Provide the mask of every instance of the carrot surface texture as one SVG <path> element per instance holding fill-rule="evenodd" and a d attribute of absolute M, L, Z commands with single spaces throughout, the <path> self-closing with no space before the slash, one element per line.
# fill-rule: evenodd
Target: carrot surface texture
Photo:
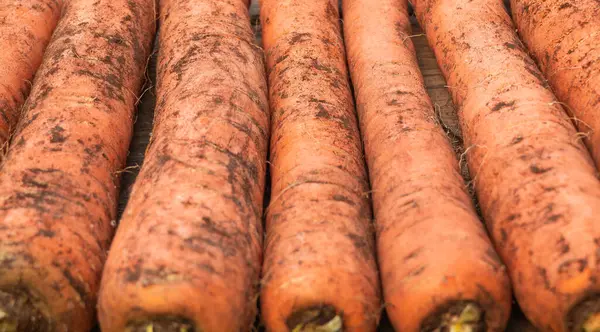
<path fill-rule="evenodd" d="M 116 215 L 119 172 L 124 166 L 133 125 L 134 109 L 148 57 L 155 24 L 154 1 L 100 0 L 71 0 L 63 4 L 57 1 L 47 2 L 53 6 L 61 4 L 62 14 L 26 102 L 10 148 L 0 167 L 0 286 L 0 331 L 89 331 L 94 320 L 96 300 L 102 269 L 113 232 Z"/>
<path fill-rule="evenodd" d="M 447 80 L 454 102 L 458 107 L 468 163 L 483 215 L 498 252 L 508 268 L 516 298 L 527 316 L 541 331 L 598 331 L 581 327 L 599 311 L 600 271 L 600 225 L 597 221 L 600 210 L 600 185 L 593 162 L 564 109 L 546 86 L 541 73 L 520 42 L 502 0 L 413 0 L 417 17 L 424 30 Z"/>
<path fill-rule="evenodd" d="M 397 331 L 504 331 L 510 312 L 512 298 L 506 269 L 496 254 L 483 225 L 478 218 L 460 172 L 457 159 L 450 143 L 438 121 L 432 104 L 426 92 L 411 39 L 411 29 L 407 0 L 343 0 L 343 7 L 345 40 L 349 63 L 370 174 L 377 232 L 377 249 L 386 309 L 392 323 Z"/>
<path fill-rule="evenodd" d="M 29 93 L 33 77 L 41 62 L 44 50 L 58 21 L 62 2 L 58 0 L 5 0 L 0 3 L 0 53 L 0 146 L 6 143 L 16 124 L 24 102 Z"/>
<path fill-rule="evenodd" d="M 256 313 L 260 266 L 262 258 L 262 210 L 268 146 L 269 120 L 266 77 L 262 50 L 255 44 L 246 1 L 186 0 L 162 0 L 159 7 L 161 20 L 157 74 L 157 104 L 151 141 L 146 153 L 144 164 L 134 186 L 111 250 L 104 274 L 100 293 L 99 314 L 102 331 L 173 331 L 235 332 L 251 330 Z"/>
<path fill-rule="evenodd" d="M 558 99 L 564 103 L 568 112 L 573 116 L 574 120 L 592 153 L 598 167 L 600 167 L 600 111 L 600 2 L 593 0 L 511 0 L 513 17 L 517 25 L 519 33 L 553 89 Z"/>
<path fill-rule="evenodd" d="M 380 289 L 374 256 L 374 239 L 372 230 L 367 177 L 362 148 L 347 72 L 337 0 L 298 1 L 288 0 L 262 0 L 261 5 L 261 17 L 272 113 L 271 162 L 271 201 L 267 211 L 265 256 L 261 296 L 262 315 L 268 331 L 322 331 L 374 331 L 379 318 L 380 309 Z"/>

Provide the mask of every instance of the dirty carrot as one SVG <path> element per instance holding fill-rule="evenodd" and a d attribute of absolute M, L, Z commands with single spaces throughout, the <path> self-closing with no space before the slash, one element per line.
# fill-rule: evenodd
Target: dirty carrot
<path fill-rule="evenodd" d="M 264 48 L 266 53 L 272 114 L 271 163 L 272 186 L 270 204 L 267 211 L 265 256 L 261 296 L 262 317 L 269 331 L 374 331 L 379 318 L 380 304 L 380 289 L 374 256 L 374 240 L 371 223 L 371 211 L 368 199 L 368 184 L 360 137 L 348 79 L 337 0 L 296 1 L 288 0 L 265 0 L 260 3 Z"/>
<path fill-rule="evenodd" d="M 542 331 L 599 331 L 588 327 L 598 322 L 600 282 L 600 224 L 596 221 L 600 211 L 600 186 L 592 159 L 578 135 L 566 112 L 547 87 L 541 73 L 520 42 L 502 0 L 451 0 L 447 1 L 413 0 L 417 18 L 424 28 L 441 68 L 445 75 L 455 103 L 458 107 L 468 163 L 483 215 L 498 252 L 507 266 L 516 297 L 528 318 Z"/>
<path fill-rule="evenodd" d="M 517 25 L 519 33 L 553 89 L 558 99 L 566 104 L 566 109 L 573 117 L 598 166 L 600 167 L 600 115 L 598 111 L 600 107 L 600 3 L 595 0 L 512 0 L 512 7 L 513 18 Z"/>
<path fill-rule="evenodd" d="M 113 232 L 119 179 L 116 174 L 124 165 L 130 140 L 134 107 L 150 48 L 154 24 L 153 1 L 101 0 L 70 0 L 62 9 L 63 14 L 48 47 L 30 95 L 23 107 L 23 114 L 16 127 L 12 145 L 0 168 L 0 317 L 0 331 L 49 331 L 68 332 L 89 331 L 95 315 L 96 295 L 100 282 L 101 271 Z M 54 6 L 59 2 L 49 1 Z"/>
<path fill-rule="evenodd" d="M 256 314 L 260 266 L 262 258 L 262 210 L 268 146 L 269 120 L 266 77 L 262 50 L 255 43 L 246 1 L 188 0 L 162 0 L 159 9 L 161 23 L 157 72 L 157 101 L 152 138 L 142 167 L 116 235 L 103 276 L 99 304 L 99 319 L 103 331 L 250 331 Z"/>
<path fill-rule="evenodd" d="M 453 149 L 437 119 L 433 106 L 426 92 L 411 40 L 411 28 L 407 0 L 343 0 L 344 35 L 370 175 L 377 233 L 377 248 L 386 310 L 396 331 L 504 331 L 509 317 L 512 300 L 508 275 L 476 213 L 459 170 L 458 162 Z"/>
<path fill-rule="evenodd" d="M 62 0 L 31 0 L 23 1 L 12 0 L 0 2 L 0 62 L 0 146 L 6 142 L 15 126 L 20 113 L 21 107 L 29 93 L 33 77 L 41 62 L 44 50 L 48 43 L 59 18 Z"/>

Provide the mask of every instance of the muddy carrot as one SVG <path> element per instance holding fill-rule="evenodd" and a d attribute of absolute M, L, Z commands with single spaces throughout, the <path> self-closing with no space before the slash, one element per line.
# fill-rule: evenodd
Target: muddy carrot
<path fill-rule="evenodd" d="M 41 62 L 44 50 L 48 43 L 59 18 L 62 0 L 29 0 L 23 1 L 9 0 L 0 2 L 0 64 L 0 146 L 6 142 L 15 126 L 23 104 L 30 91 L 33 77 Z"/>
<path fill-rule="evenodd" d="M 153 1 L 99 0 L 71 0 L 64 6 L 62 17 L 52 38 L 17 127 L 12 145 L 0 168 L 0 316 L 0 331 L 89 331 L 95 315 L 96 295 L 100 282 L 101 271 L 111 238 L 116 211 L 118 172 L 124 165 L 131 134 L 134 107 L 150 47 L 154 23 Z"/>
<path fill-rule="evenodd" d="M 513 0 L 511 8 L 519 33 L 553 89 L 558 99 L 566 104 L 566 109 L 574 118 L 575 123 L 582 133 L 596 163 L 600 168 L 600 115 L 598 111 L 600 104 L 600 2 L 593 0 Z"/>
<path fill-rule="evenodd" d="M 261 304 L 264 321 L 269 331 L 374 331 L 378 320 L 380 308 L 379 282 L 376 270 L 367 177 L 353 102 L 349 84 L 336 0 L 299 1 L 285 0 L 263 0 L 261 4 L 261 20 L 263 28 L 263 43 L 266 54 L 272 112 L 271 165 L 272 184 L 266 224 L 266 244 L 261 296 Z"/>
<path fill-rule="evenodd" d="M 100 324 L 104 332 L 119 331 L 250 331 L 256 314 L 260 266 L 262 258 L 262 207 L 268 146 L 269 124 L 267 89 L 262 50 L 255 44 L 246 1 L 188 0 L 162 0 L 159 7 L 161 24 L 157 72 L 157 105 L 151 142 L 112 247 L 103 277 L 99 305 Z"/>
<path fill-rule="evenodd" d="M 436 118 L 432 103 L 427 94 L 411 40 L 411 27 L 406 0 L 343 0 L 343 10 L 346 47 L 369 169 L 377 233 L 377 248 L 386 310 L 396 331 L 504 331 L 510 313 L 511 303 L 510 283 L 504 266 L 498 257 L 476 213 L 459 170 L 458 163 L 451 145 Z"/>
<path fill-rule="evenodd" d="M 520 42 L 501 0 L 451 0 L 447 1 L 413 0 L 418 20 L 425 29 L 430 44 L 446 77 L 455 103 L 458 107 L 468 163 L 486 224 L 501 257 L 507 265 L 516 297 L 528 318 L 542 331 L 598 331 L 593 325 L 598 321 L 600 281 L 600 224 L 596 221 L 600 211 L 600 185 L 593 162 L 564 109 L 546 86 L 541 73 Z"/>

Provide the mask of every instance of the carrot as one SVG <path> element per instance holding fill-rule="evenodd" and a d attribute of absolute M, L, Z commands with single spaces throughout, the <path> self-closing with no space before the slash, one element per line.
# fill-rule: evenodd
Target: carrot
<path fill-rule="evenodd" d="M 103 331 L 249 331 L 256 315 L 260 265 L 262 258 L 262 212 L 269 130 L 267 88 L 262 50 L 255 44 L 246 1 L 194 0 L 164 0 L 159 3 L 161 23 L 157 72 L 157 106 L 152 137 L 143 166 L 132 191 L 107 262 L 100 293 L 99 312 L 100 323 Z"/>
<path fill-rule="evenodd" d="M 600 105 L 600 4 L 597 0 L 512 0 L 512 13 L 520 34 L 551 85 L 558 99 L 566 104 L 566 109 L 574 117 L 577 125 L 585 140 L 598 167 L 600 168 L 600 115 L 597 111 Z"/>
<path fill-rule="evenodd" d="M 0 60 L 0 146 L 6 142 L 18 119 L 21 107 L 29 93 L 31 81 L 41 62 L 44 50 L 48 43 L 59 18 L 62 0 L 33 0 L 19 1 L 13 0 L 0 3 Z"/>
<path fill-rule="evenodd" d="M 367 177 L 353 102 L 349 84 L 336 0 L 295 1 L 291 0 L 263 0 L 261 4 L 261 19 L 263 30 L 263 43 L 266 54 L 270 93 L 270 103 L 273 110 L 271 148 L 271 201 L 267 211 L 265 260 L 263 266 L 263 287 L 261 293 L 261 306 L 265 325 L 269 331 L 374 331 L 379 318 L 380 304 L 380 289 L 375 260 Z"/>
<path fill-rule="evenodd" d="M 545 84 L 542 75 L 519 41 L 509 16 L 500 0 L 447 0 L 414 0 L 416 16 L 424 29 L 452 92 L 453 100 L 458 107 L 468 163 L 486 224 L 501 257 L 508 267 L 516 297 L 528 318 L 542 331 L 598 331 L 585 327 L 589 318 L 595 319 L 599 311 L 600 271 L 599 267 L 600 227 L 596 217 L 600 214 L 600 185 L 593 162 L 583 143 L 578 139 L 576 130 L 565 111 Z"/>
<path fill-rule="evenodd" d="M 377 249 L 386 309 L 396 331 L 504 331 L 508 320 L 512 301 L 508 276 L 476 213 L 460 173 L 455 153 L 436 118 L 435 111 L 425 89 L 411 40 L 411 29 L 407 0 L 343 0 L 343 7 L 346 48 L 356 97 L 373 192 L 373 201 L 377 231 Z"/>
<path fill-rule="evenodd" d="M 134 107 L 150 47 L 154 24 L 153 1 L 101 0 L 71 0 L 62 8 L 63 14 L 50 43 L 29 97 L 24 105 L 22 117 L 18 123 L 12 145 L 0 168 L 0 278 L 0 331 L 89 331 L 95 315 L 95 305 L 102 268 L 110 241 L 116 216 L 118 178 L 115 174 L 124 166 L 131 132 Z"/>

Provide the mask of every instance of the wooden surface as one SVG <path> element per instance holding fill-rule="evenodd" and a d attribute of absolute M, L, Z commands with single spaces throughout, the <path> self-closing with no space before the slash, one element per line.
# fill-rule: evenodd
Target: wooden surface
<path fill-rule="evenodd" d="M 457 116 L 443 77 L 437 65 L 434 55 L 421 31 L 415 21 L 413 25 L 413 35 L 412 40 L 415 45 L 419 62 L 425 81 L 428 92 L 434 104 L 439 118 L 455 148 L 458 159 L 464 150 Z M 130 190 L 143 163 L 145 150 L 151 134 L 155 99 L 154 83 L 156 60 L 156 53 L 149 65 L 148 72 L 149 80 L 138 108 L 137 119 L 135 123 L 134 135 L 131 144 L 126 168 L 123 173 L 121 194 L 119 204 L 120 215 L 127 203 Z M 516 304 L 511 321 L 507 332 L 532 332 L 536 331 L 525 319 Z M 251 7 L 251 15 L 257 37 L 257 42 L 260 43 L 260 28 L 258 24 L 258 6 L 255 0 Z M 393 331 L 385 316 L 378 332 L 389 332 Z M 463 175 L 468 183 L 470 181 L 467 169 L 463 166 Z"/>

